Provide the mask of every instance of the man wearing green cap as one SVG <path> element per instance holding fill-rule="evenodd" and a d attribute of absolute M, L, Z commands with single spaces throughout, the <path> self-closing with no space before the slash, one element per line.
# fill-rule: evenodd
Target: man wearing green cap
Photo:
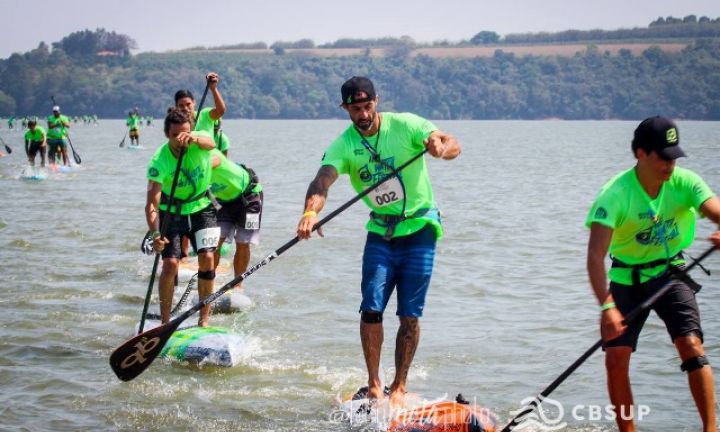
<path fill-rule="evenodd" d="M 715 402 L 712 372 L 703 347 L 703 335 L 695 293 L 700 287 L 689 278 L 678 277 L 675 269 L 684 265 L 683 249 L 688 248 L 694 239 L 696 218 L 698 213 L 716 224 L 720 223 L 720 201 L 704 181 L 694 172 L 676 166 L 676 159 L 686 155 L 680 147 L 677 125 L 665 117 L 652 117 L 642 121 L 635 131 L 631 147 L 636 160 L 635 166 L 617 175 L 603 186 L 590 211 L 585 225 L 590 229 L 587 262 L 587 268 L 591 286 L 600 305 L 600 329 L 604 344 L 608 389 L 619 430 L 623 432 L 635 431 L 632 415 L 634 403 L 629 378 L 630 355 L 636 348 L 640 332 L 649 314 L 648 309 L 628 323 L 623 323 L 624 316 L 637 307 L 661 287 L 672 284 L 671 288 L 651 306 L 663 321 L 680 357 L 680 369 L 688 374 L 689 386 L 706 432 L 716 430 Z M 720 231 L 715 231 L 709 239 L 716 247 L 720 247 Z M 612 259 L 612 268 L 606 273 L 605 261 L 608 251 Z"/>

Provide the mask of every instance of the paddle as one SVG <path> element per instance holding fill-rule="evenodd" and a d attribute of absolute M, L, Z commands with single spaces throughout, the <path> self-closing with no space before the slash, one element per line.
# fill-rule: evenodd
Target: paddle
<path fill-rule="evenodd" d="M 154 283 L 155 276 L 161 255 L 160 253 L 156 253 L 154 262 L 148 287 L 144 302 L 144 305 L 139 326 L 138 333 L 142 333 L 144 328 L 144 324 Z M 186 150 L 183 148 L 180 153 L 174 175 L 168 202 L 167 212 L 170 212 L 174 201 L 176 188 L 178 181 L 182 165 L 182 161 Z M 207 95 L 209 88 L 209 83 L 207 82 L 195 118 L 196 122 Z M 161 224 L 160 231 L 161 238 L 165 236 L 167 230 L 167 226 L 170 219 L 169 215 L 166 215 Z"/>
<path fill-rule="evenodd" d="M 202 308 L 220 298 L 223 294 L 272 261 L 301 240 L 296 236 L 262 260 L 252 266 L 246 271 L 226 284 L 220 289 L 167 323 L 135 336 L 114 350 L 110 357 L 110 364 L 114 372 L 120 380 L 129 381 L 141 374 L 154 360 L 159 354 L 167 341 L 183 321 Z M 312 231 L 315 231 L 382 184 L 394 177 L 398 173 L 426 153 L 427 148 L 401 165 L 391 174 L 387 175 L 323 218 L 313 226 Z"/>
<path fill-rule="evenodd" d="M 125 141 L 127 137 L 128 132 L 126 131 L 124 136 L 122 140 L 119 145 L 120 148 L 124 147 Z"/>
<path fill-rule="evenodd" d="M 62 120 L 60 120 L 63 128 L 64 133 L 67 138 L 71 148 L 75 162 L 79 165 L 83 162 L 82 161 L 79 155 L 75 150 L 71 140 L 69 134 L 65 128 L 64 123 L 63 125 Z M 57 105 L 57 104 L 55 100 L 54 95 L 51 95 L 51 98 L 53 105 Z"/>
<path fill-rule="evenodd" d="M 12 149 L 7 145 L 1 137 L 0 138 L 0 142 L 2 142 L 4 146 L 7 153 L 10 154 L 12 153 Z"/>
<path fill-rule="evenodd" d="M 535 398 L 500 431 L 503 432 L 510 432 L 519 424 L 525 420 L 523 417 L 530 413 L 571 374 L 603 344 L 602 338 L 591 347 Z M 631 323 L 639 315 L 649 308 L 674 285 L 674 281 L 669 281 L 641 304 L 626 315 L 623 322 L 625 324 Z M 684 269 L 675 273 L 681 277 L 687 274 L 694 266 L 699 265 L 701 261 L 710 255 L 716 249 L 713 245 Z"/>

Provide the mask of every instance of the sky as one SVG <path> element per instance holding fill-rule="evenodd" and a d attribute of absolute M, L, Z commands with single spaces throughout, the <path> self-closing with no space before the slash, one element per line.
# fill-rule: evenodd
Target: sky
<path fill-rule="evenodd" d="M 657 18 L 671 16 L 681 18 L 688 15 L 720 17 L 720 1 L 716 0 L 385 0 L 365 0 L 354 2 L 339 0 L 103 0 L 35 0 L 28 4 L 13 0 L 0 0 L 0 58 L 6 58 L 14 52 L 25 52 L 37 47 L 40 42 L 53 43 L 76 31 L 100 28 L 128 35 L 137 41 L 139 48 L 137 52 L 174 50 L 197 46 L 214 46 L 262 41 L 270 45 L 277 41 L 295 41 L 306 38 L 320 44 L 343 38 L 368 38 L 409 36 L 418 42 L 467 40 L 480 31 L 487 30 L 503 35 L 528 32 L 601 29 L 608 30 L 623 28 L 644 27 Z"/>

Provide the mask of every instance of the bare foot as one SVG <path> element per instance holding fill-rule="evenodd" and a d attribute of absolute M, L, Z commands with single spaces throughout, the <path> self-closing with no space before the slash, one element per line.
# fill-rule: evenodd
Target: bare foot
<path fill-rule="evenodd" d="M 398 389 L 394 390 L 391 390 L 389 398 L 390 398 L 390 406 L 393 408 L 402 409 L 406 408 L 405 395 L 408 392 Z"/>
<path fill-rule="evenodd" d="M 385 396 L 384 392 L 382 388 L 378 386 L 379 387 L 369 387 L 367 395 L 367 398 L 371 400 L 381 400 L 385 398 Z"/>

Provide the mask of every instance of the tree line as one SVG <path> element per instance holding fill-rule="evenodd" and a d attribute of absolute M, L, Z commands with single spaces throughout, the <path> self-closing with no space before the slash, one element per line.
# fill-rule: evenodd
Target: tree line
<path fill-rule="evenodd" d="M 366 56 L 328 57 L 288 54 L 283 55 L 223 52 L 145 53 L 133 56 L 109 56 L 80 61 L 59 47 L 51 50 L 44 43 L 33 50 L 0 61 L 0 116 L 46 114 L 50 111 L 49 95 L 54 95 L 66 114 L 96 114 L 103 118 L 123 118 L 130 108 L 138 106 L 145 115 L 161 117 L 173 102 L 172 97 L 177 89 L 188 88 L 199 97 L 204 87 L 204 73 L 218 71 L 229 118 L 276 119 L 314 119 L 343 117 L 339 107 L 339 86 L 352 75 L 367 75 L 375 81 L 384 110 L 411 111 L 433 119 L 638 119 L 654 114 L 690 119 L 720 120 L 720 40 L 702 38 L 676 54 L 653 47 L 636 56 L 627 49 L 614 56 L 590 44 L 586 51 L 570 57 L 552 56 L 516 56 L 498 49 L 492 57 L 458 58 L 401 55 L 384 58 Z"/>

